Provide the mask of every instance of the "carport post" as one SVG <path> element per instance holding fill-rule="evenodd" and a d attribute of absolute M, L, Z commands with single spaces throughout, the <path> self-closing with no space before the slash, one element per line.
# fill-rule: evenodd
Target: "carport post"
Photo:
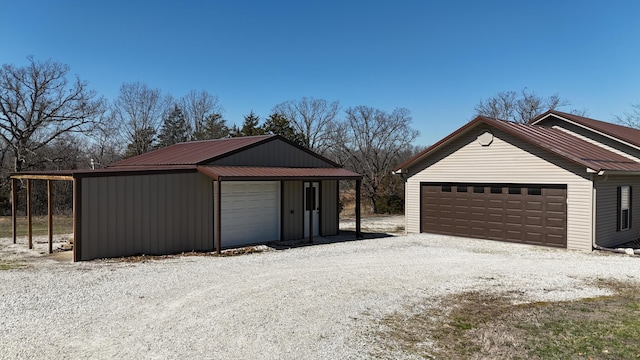
<path fill-rule="evenodd" d="M 12 216 L 12 230 L 13 244 L 16 244 L 17 230 L 16 212 L 17 206 L 16 207 L 17 197 L 17 179 L 13 178 L 11 180 L 12 190 L 11 196 Z"/>
<path fill-rule="evenodd" d="M 356 239 L 362 239 L 361 226 L 361 180 L 356 180 L 356 204 L 355 208 L 356 222 Z"/>
<path fill-rule="evenodd" d="M 221 180 L 220 176 L 216 182 L 216 188 L 217 194 L 215 206 L 215 243 L 216 253 L 219 254 L 221 253 Z"/>
<path fill-rule="evenodd" d="M 32 202 L 31 195 L 31 185 L 32 181 L 31 179 L 27 179 L 26 198 L 26 209 L 27 213 L 28 231 L 27 229 L 28 237 L 28 248 L 31 249 L 33 248 L 32 235 L 32 207 L 31 200 Z"/>
<path fill-rule="evenodd" d="M 52 252 L 53 235 L 53 202 L 52 181 L 47 179 L 48 202 L 48 230 L 49 252 L 50 255 L 53 251 Z"/>

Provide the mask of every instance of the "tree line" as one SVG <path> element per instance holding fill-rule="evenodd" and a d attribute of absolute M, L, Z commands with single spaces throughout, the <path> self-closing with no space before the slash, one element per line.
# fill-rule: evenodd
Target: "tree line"
<path fill-rule="evenodd" d="M 116 98 L 109 101 L 89 88 L 87 82 L 69 74 L 70 67 L 52 60 L 40 61 L 28 56 L 26 66 L 3 65 L 0 72 L 0 213 L 9 214 L 10 173 L 37 170 L 87 169 L 107 166 L 115 161 L 181 142 L 267 134 L 277 134 L 330 159 L 344 167 L 363 175 L 363 193 L 366 208 L 372 212 L 401 212 L 403 200 L 402 180 L 390 174 L 393 167 L 420 149 L 412 145 L 419 132 L 411 127 L 412 118 L 408 109 L 399 108 L 389 112 L 370 106 L 360 106 L 343 109 L 339 102 L 307 97 L 278 103 L 264 120 L 252 111 L 245 116 L 241 125 L 229 126 L 218 97 L 204 90 L 192 90 L 183 96 L 176 97 L 140 82 L 122 83 Z M 58 206 L 68 211 L 71 207 L 71 184 L 56 183 L 54 190 Z M 36 188 L 34 203 L 35 213 L 45 213 L 46 197 Z"/>
<path fill-rule="evenodd" d="M 391 175 L 392 169 L 422 149 L 412 144 L 419 134 L 412 126 L 412 118 L 409 109 L 399 108 L 388 111 L 365 105 L 342 108 L 339 102 L 309 97 L 286 101 L 274 106 L 268 116 L 262 119 L 252 111 L 245 116 L 241 125 L 229 125 L 218 97 L 204 90 L 192 90 L 178 98 L 141 82 L 123 83 L 116 98 L 109 101 L 89 88 L 87 82 L 69 74 L 69 66 L 52 60 L 40 61 L 28 56 L 26 66 L 4 64 L 0 70 L 0 214 L 6 215 L 10 212 L 8 175 L 13 171 L 83 169 L 107 166 L 115 161 L 181 142 L 267 134 L 277 134 L 318 153 L 353 171 L 363 174 L 363 192 L 365 209 L 371 212 L 402 212 L 404 202 L 403 179 Z M 525 124 L 547 110 L 570 106 L 569 102 L 558 95 L 540 96 L 525 88 L 519 92 L 507 91 L 479 101 L 473 109 L 476 114 Z M 71 209 L 71 186 L 67 183 L 57 183 L 54 188 L 60 209 Z M 633 127 L 640 127 L 640 103 L 629 112 L 613 118 L 616 122 Z M 44 213 L 46 208 L 45 192 L 36 190 L 34 205 L 36 213 Z M 586 110 L 569 110 L 575 114 L 587 116 Z"/>

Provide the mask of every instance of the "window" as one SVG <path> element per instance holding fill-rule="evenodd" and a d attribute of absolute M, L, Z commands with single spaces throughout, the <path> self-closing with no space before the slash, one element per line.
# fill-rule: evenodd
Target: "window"
<path fill-rule="evenodd" d="M 542 191 L 541 187 L 529 187 L 528 190 L 528 195 L 541 195 Z"/>
<path fill-rule="evenodd" d="M 521 194 L 521 188 L 519 187 L 509 187 L 508 192 L 510 194 Z"/>
<path fill-rule="evenodd" d="M 501 194 L 502 192 L 502 187 L 500 186 L 491 186 L 490 191 L 490 193 L 495 194 Z"/>
<path fill-rule="evenodd" d="M 618 211 L 617 215 L 618 219 L 617 224 L 617 231 L 628 230 L 631 226 L 631 214 L 632 192 L 632 188 L 629 186 L 619 186 L 617 189 L 617 207 Z"/>
<path fill-rule="evenodd" d="M 465 192 L 467 192 L 467 186 L 462 185 L 458 185 L 456 191 L 460 193 Z"/>
<path fill-rule="evenodd" d="M 473 192 L 476 193 L 484 193 L 485 186 L 484 188 L 484 186 L 474 186 L 473 188 Z"/>
<path fill-rule="evenodd" d="M 449 185 L 442 185 L 441 187 L 441 191 L 444 192 L 451 192 L 451 186 Z"/>

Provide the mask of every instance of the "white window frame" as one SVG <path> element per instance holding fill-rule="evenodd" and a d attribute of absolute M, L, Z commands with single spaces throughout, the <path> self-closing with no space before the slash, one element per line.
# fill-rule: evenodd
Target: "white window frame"
<path fill-rule="evenodd" d="M 630 222 L 631 216 L 630 218 L 631 212 L 631 193 L 630 186 L 620 186 L 620 202 L 619 206 L 620 218 L 620 224 L 619 222 L 620 231 L 628 230 L 631 226 Z"/>

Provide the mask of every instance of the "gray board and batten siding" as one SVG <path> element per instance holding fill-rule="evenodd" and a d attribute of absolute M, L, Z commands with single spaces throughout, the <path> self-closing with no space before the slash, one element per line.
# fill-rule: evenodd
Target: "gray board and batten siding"
<path fill-rule="evenodd" d="M 303 181 L 282 181 L 282 224 L 281 235 L 283 240 L 295 240 L 303 238 L 304 226 L 303 218 L 304 214 Z"/>
<path fill-rule="evenodd" d="M 282 223 L 281 240 L 292 240 L 301 239 L 309 235 L 304 233 L 304 216 L 305 216 L 303 192 L 304 181 L 282 181 Z M 328 236 L 337 235 L 339 231 L 338 180 L 324 180 L 320 182 L 320 203 L 319 205 L 320 213 L 319 217 L 320 225 L 319 231 L 321 236 Z"/>
<path fill-rule="evenodd" d="M 640 201 L 634 199 L 640 194 L 640 179 L 636 176 L 620 176 L 608 175 L 595 178 L 595 187 L 596 199 L 595 203 L 596 221 L 595 234 L 597 241 L 597 245 L 605 247 L 614 247 L 640 238 L 640 227 L 637 225 L 640 218 Z M 630 227 L 626 229 L 621 230 L 616 226 L 618 222 L 618 204 L 617 191 L 620 186 L 630 186 L 632 191 L 631 210 L 632 217 Z"/>
<path fill-rule="evenodd" d="M 321 203 L 320 212 L 320 236 L 330 236 L 338 234 L 339 220 L 338 194 L 339 192 L 337 180 L 323 180 L 320 185 L 320 205 Z"/>
<path fill-rule="evenodd" d="M 79 179 L 81 183 L 81 224 L 78 260 L 88 260 L 98 258 L 145 254 L 152 255 L 197 251 L 209 251 L 213 249 L 213 224 L 212 183 L 210 178 L 196 172 L 189 173 L 172 173 L 123 176 L 84 177 Z"/>
<path fill-rule="evenodd" d="M 566 187 L 567 211 L 566 238 L 567 248 L 591 250 L 592 218 L 591 210 L 592 196 L 592 184 L 589 174 L 585 174 L 585 168 L 550 153 L 498 129 L 487 127 L 478 127 L 455 138 L 426 158 L 408 167 L 408 178 L 406 184 L 406 228 L 409 233 L 420 233 L 421 218 L 420 203 L 422 183 L 435 183 L 500 184 L 534 184 Z M 488 145 L 482 145 L 478 140 L 478 136 L 488 131 L 492 133 L 492 142 Z"/>
<path fill-rule="evenodd" d="M 81 216 L 77 260 L 145 254 L 156 255 L 195 251 L 213 251 L 215 247 L 214 240 L 214 183 L 210 178 L 199 173 L 170 173 L 123 176 L 81 177 Z M 303 180 L 282 181 L 280 240 L 294 240 L 304 238 Z M 323 180 L 321 184 L 320 227 L 321 235 L 329 236 L 338 234 L 338 180 Z M 221 235 L 223 248 L 228 247 L 223 230 Z"/>
<path fill-rule="evenodd" d="M 228 155 L 222 158 L 213 160 L 206 163 L 207 165 L 224 166 L 249 166 L 272 167 L 314 168 L 331 168 L 337 165 L 327 162 L 327 160 L 316 156 L 310 152 L 302 150 L 286 142 L 280 141 L 270 141 L 255 145 L 236 153 Z"/>

